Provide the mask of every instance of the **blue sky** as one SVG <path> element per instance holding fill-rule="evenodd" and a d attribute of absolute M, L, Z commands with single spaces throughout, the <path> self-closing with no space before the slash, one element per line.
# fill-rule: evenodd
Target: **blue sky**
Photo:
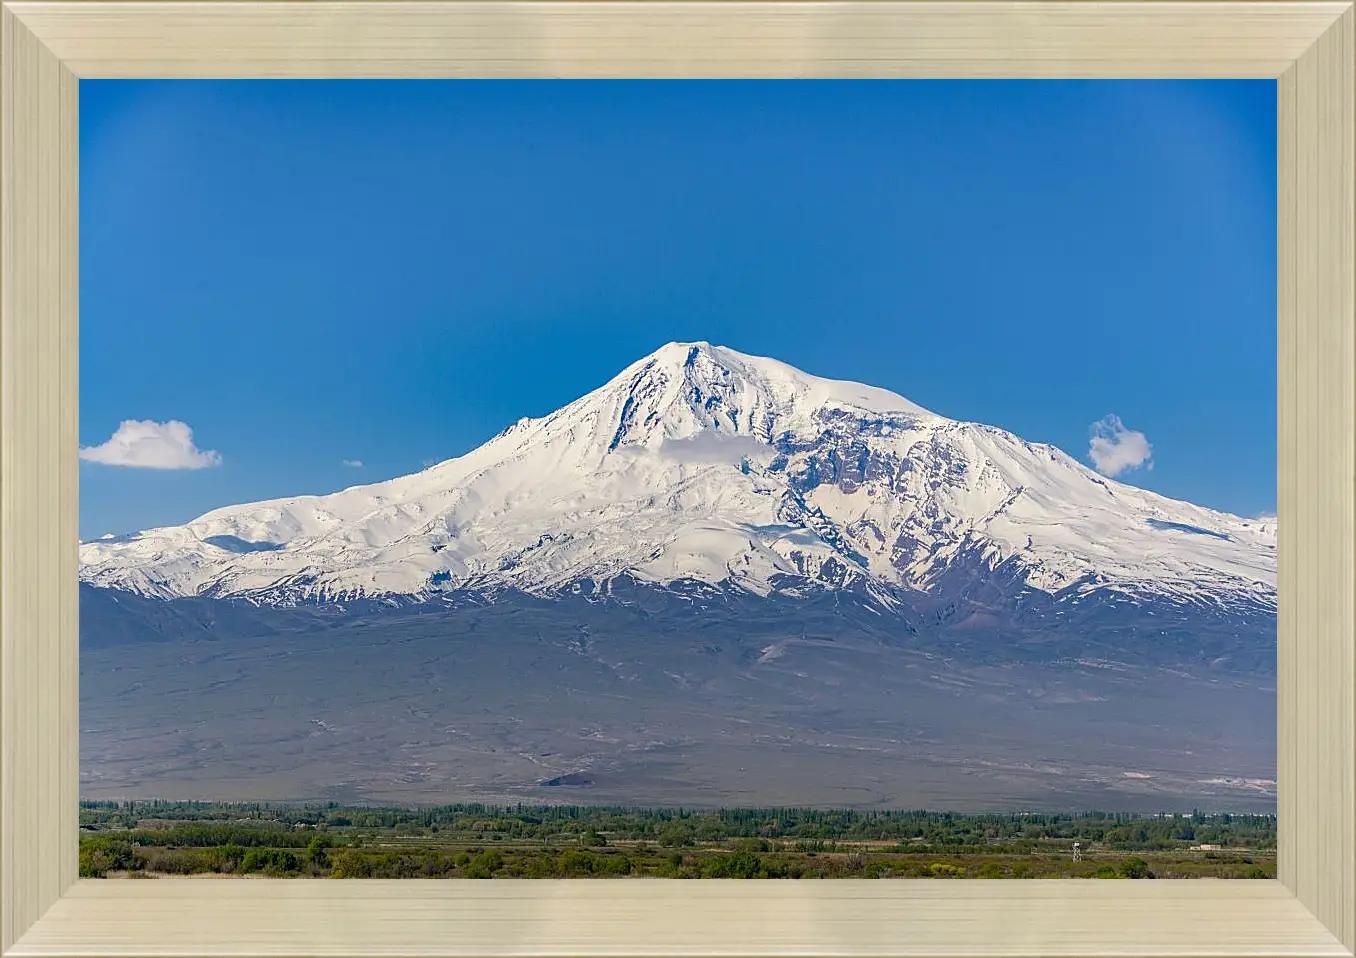
<path fill-rule="evenodd" d="M 544 414 L 607 380 L 628 363 L 670 340 L 705 340 L 781 359 L 816 374 L 882 385 L 949 417 L 991 423 L 1089 460 L 1094 424 L 1120 417 L 1099 461 L 1122 480 L 1242 515 L 1275 510 L 1275 83 L 1267 81 L 917 81 L 653 82 L 81 81 L 81 443 L 100 448 L 126 420 L 186 423 L 192 438 L 142 428 L 189 469 L 127 467 L 118 443 L 81 464 L 81 537 L 182 522 L 222 504 L 337 489 L 406 473 L 471 449 L 520 416 Z"/>

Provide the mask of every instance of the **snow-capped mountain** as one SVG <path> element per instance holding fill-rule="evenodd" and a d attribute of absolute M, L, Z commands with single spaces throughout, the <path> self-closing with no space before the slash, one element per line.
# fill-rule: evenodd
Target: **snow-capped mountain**
<path fill-rule="evenodd" d="M 1062 452 L 984 425 L 949 420 L 882 389 L 813 377 L 778 362 L 699 343 L 665 345 L 586 396 L 543 418 L 521 420 L 471 453 L 406 477 L 337 492 L 222 508 L 189 523 L 81 545 L 82 787 L 110 797 L 221 795 L 375 801 L 557 801 L 562 788 L 597 804 L 743 804 L 922 807 L 926 804 L 1158 808 L 1189 802 L 1270 800 L 1211 782 L 1274 780 L 1275 524 L 1217 513 L 1105 479 Z"/>
<path fill-rule="evenodd" d="M 1230 612 L 1275 612 L 1276 536 L 1274 520 L 1245 519 L 1173 500 L 1104 478 L 1063 452 L 985 425 L 950 420 L 883 389 L 814 377 L 782 363 L 703 343 L 671 343 L 626 368 L 608 383 L 546 417 L 520 420 L 480 448 L 412 475 L 320 496 L 302 496 L 217 509 L 189 523 L 81 545 L 81 579 L 89 585 L 158 597 L 236 597 L 266 605 L 390 598 L 427 599 L 448 592 L 514 590 L 540 596 L 601 591 L 622 578 L 678 590 L 700 584 L 757 595 L 849 590 L 886 608 L 997 582 L 1008 592 L 1074 603 L 1090 592 L 1135 602 L 1145 598 Z"/>

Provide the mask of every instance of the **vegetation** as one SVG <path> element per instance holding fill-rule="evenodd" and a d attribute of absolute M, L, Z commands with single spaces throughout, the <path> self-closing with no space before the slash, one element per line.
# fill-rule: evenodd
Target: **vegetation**
<path fill-rule="evenodd" d="M 155 802 L 84 802 L 81 807 L 80 873 L 83 877 L 185 875 L 363 878 L 573 878 L 638 876 L 677 878 L 1046 878 L 1138 879 L 1203 877 L 1270 878 L 1275 876 L 1276 817 L 1202 814 L 1139 816 L 1112 813 L 975 815 L 914 811 L 865 812 L 806 809 L 638 809 L 567 806 L 513 806 L 458 805 L 424 809 Z"/>

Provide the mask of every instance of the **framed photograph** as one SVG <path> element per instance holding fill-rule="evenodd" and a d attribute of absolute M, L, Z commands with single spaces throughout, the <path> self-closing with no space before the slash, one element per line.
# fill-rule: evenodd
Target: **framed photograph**
<path fill-rule="evenodd" d="M 1356 946 L 1356 16 L 1349 2 L 204 2 L 0 1 L 0 955 L 1352 955 Z M 1174 113 L 1194 79 L 1217 91 Z M 1012 370 L 1066 369 L 1043 386 Z"/>

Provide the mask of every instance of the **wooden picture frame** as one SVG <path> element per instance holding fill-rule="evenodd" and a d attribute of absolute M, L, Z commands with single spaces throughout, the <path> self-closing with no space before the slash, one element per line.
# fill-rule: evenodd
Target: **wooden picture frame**
<path fill-rule="evenodd" d="M 610 2 L 416 0 L 412 2 L 3 0 L 0 98 L 0 953 L 5 956 L 302 955 L 594 956 L 703 955 L 1339 956 L 1356 951 L 1356 274 L 1356 17 L 1351 2 L 1103 2 L 926 2 Z M 80 77 L 640 77 L 1249 77 L 1278 79 L 1279 879 L 1274 881 L 527 881 L 83 881 L 77 879 L 78 717 L 77 543 L 78 349 L 78 97 Z"/>

